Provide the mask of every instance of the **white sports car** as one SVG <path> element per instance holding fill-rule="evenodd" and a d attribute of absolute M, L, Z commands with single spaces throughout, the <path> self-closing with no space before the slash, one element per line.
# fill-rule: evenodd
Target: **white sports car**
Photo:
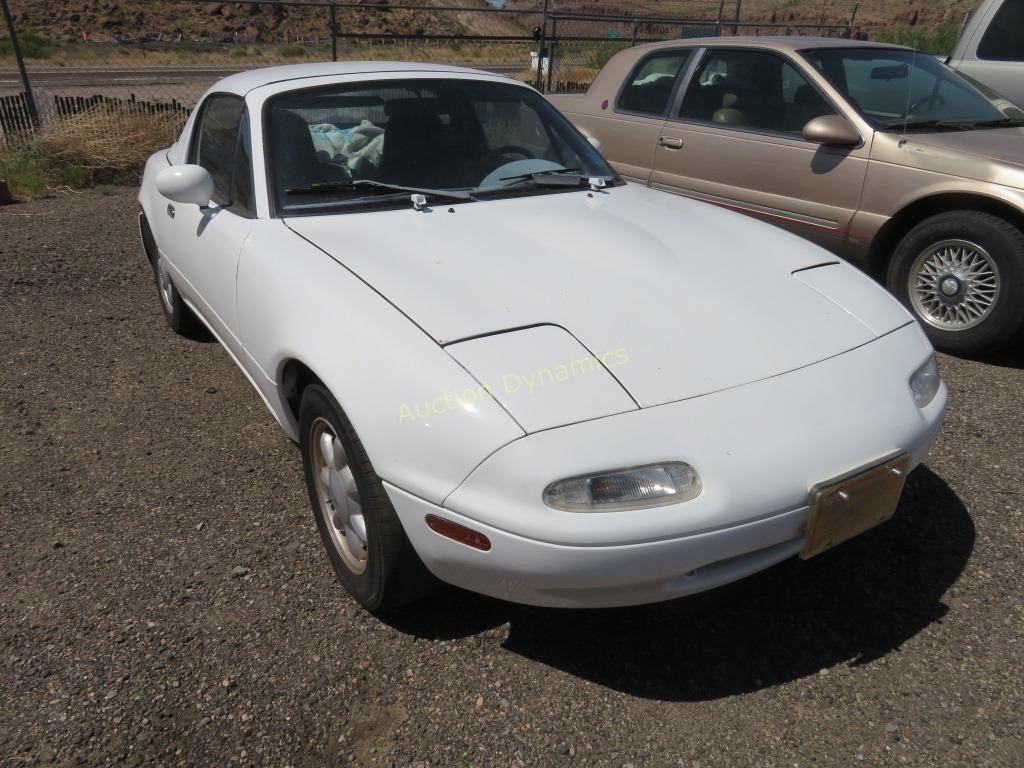
<path fill-rule="evenodd" d="M 923 459 L 943 420 L 947 396 L 927 339 L 908 313 L 876 283 L 822 249 L 765 224 L 711 206 L 620 181 L 593 146 L 532 88 L 503 77 L 459 68 L 375 62 L 269 68 L 227 77 L 205 94 L 175 145 L 149 159 L 140 193 L 140 230 L 168 323 L 182 334 L 208 328 L 242 369 L 288 436 L 300 444 L 312 509 L 338 577 L 360 604 L 379 611 L 420 595 L 437 579 L 508 600 L 548 606 L 614 606 L 663 600 L 722 585 L 795 555 L 810 557 L 892 516 L 908 471 Z"/>

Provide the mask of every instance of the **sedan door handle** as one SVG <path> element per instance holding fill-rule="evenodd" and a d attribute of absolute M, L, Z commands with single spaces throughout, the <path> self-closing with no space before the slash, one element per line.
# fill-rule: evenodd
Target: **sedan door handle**
<path fill-rule="evenodd" d="M 683 139 L 678 137 L 667 136 L 659 136 L 658 143 L 659 145 L 668 149 L 680 149 L 683 145 Z"/>
<path fill-rule="evenodd" d="M 175 217 L 175 209 L 172 204 L 168 204 L 166 210 L 167 215 L 172 219 Z"/>

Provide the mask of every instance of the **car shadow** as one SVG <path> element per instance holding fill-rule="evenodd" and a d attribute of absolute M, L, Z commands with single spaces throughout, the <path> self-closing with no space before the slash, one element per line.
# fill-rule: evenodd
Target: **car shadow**
<path fill-rule="evenodd" d="M 723 588 L 665 603 L 624 609 L 562 610 L 518 606 L 451 588 L 382 619 L 400 631 L 423 638 L 452 639 L 473 635 L 508 623 L 508 634 L 503 644 L 507 650 L 593 682 L 640 697 L 661 700 L 707 700 L 752 691 L 797 679 L 839 664 L 859 665 L 886 655 L 949 612 L 941 598 L 963 570 L 974 546 L 975 530 L 967 509 L 950 487 L 926 466 L 912 473 L 899 510 L 893 520 L 809 562 L 792 559 L 762 573 Z"/>
<path fill-rule="evenodd" d="M 976 358 L 981 362 L 998 367 L 1018 369 L 1024 369 L 1024 340 L 1013 346 L 1000 352 L 983 357 Z"/>

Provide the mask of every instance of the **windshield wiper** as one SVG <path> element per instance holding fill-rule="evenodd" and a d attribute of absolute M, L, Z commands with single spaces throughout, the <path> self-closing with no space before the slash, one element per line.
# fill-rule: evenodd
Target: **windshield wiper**
<path fill-rule="evenodd" d="M 447 190 L 413 187 L 386 183 L 368 179 L 357 179 L 315 183 L 307 186 L 299 186 L 287 188 L 285 192 L 290 195 L 315 194 L 328 194 L 362 188 L 402 193 L 419 194 L 437 199 L 457 201 L 466 201 L 473 200 L 471 193 L 457 190 Z"/>
<path fill-rule="evenodd" d="M 905 124 L 896 123 L 889 126 L 889 130 L 896 130 L 907 131 L 921 129 L 930 129 L 942 131 L 950 131 L 954 130 L 969 131 L 974 129 L 974 123 L 949 122 L 949 121 L 935 120 L 909 122 Z"/>
<path fill-rule="evenodd" d="M 550 177 L 559 178 L 560 175 L 569 174 L 572 179 L 582 178 L 578 175 L 581 171 L 581 168 L 558 167 L 549 169 L 518 174 L 506 177 L 500 177 L 499 181 L 510 181 L 529 180 L 535 177 Z"/>
<path fill-rule="evenodd" d="M 578 172 L 582 169 L 569 168 L 567 169 L 553 169 L 504 177 L 498 180 L 509 182 L 503 187 L 485 190 L 489 192 L 515 187 L 517 184 L 529 182 L 538 187 L 581 187 L 590 183 L 592 179 L 598 179 L 603 182 L 611 182 L 614 177 L 606 175 L 597 176 L 583 175 Z"/>
<path fill-rule="evenodd" d="M 974 122 L 970 124 L 975 128 L 1006 127 L 1017 127 L 1024 126 L 1024 119 L 1004 117 L 1005 118 Z"/>

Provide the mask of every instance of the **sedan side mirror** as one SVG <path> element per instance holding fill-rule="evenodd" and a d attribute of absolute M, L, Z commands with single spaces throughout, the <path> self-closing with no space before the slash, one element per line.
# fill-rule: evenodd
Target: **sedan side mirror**
<path fill-rule="evenodd" d="M 588 143 L 597 150 L 601 152 L 602 145 L 600 140 L 594 137 L 587 136 Z"/>
<path fill-rule="evenodd" d="M 163 196 L 175 202 L 186 204 L 194 204 L 203 207 L 209 207 L 214 188 L 212 177 L 207 170 L 197 165 L 186 164 L 171 167 L 161 170 L 157 175 L 155 185 L 158 192 Z"/>
<path fill-rule="evenodd" d="M 845 118 L 839 115 L 827 115 L 812 119 L 802 128 L 802 135 L 804 139 L 810 142 L 831 146 L 856 146 L 862 142 L 862 137 L 853 124 Z"/>

